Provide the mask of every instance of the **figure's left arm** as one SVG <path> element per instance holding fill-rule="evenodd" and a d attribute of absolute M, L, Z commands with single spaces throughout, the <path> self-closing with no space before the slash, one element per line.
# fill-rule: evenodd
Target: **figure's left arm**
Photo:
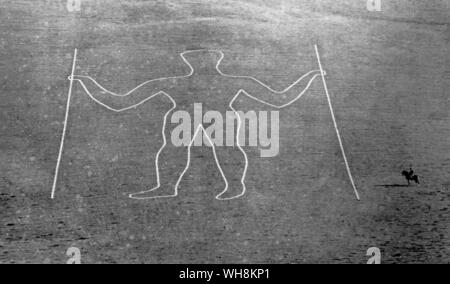
<path fill-rule="evenodd" d="M 76 75 L 68 79 L 73 79 L 74 81 L 78 81 L 82 85 L 89 97 L 97 103 L 110 110 L 117 112 L 125 111 L 136 107 L 146 102 L 159 95 L 167 94 L 166 92 L 170 87 L 174 83 L 172 79 L 165 78 L 148 81 L 142 84 L 125 94 L 117 94 L 108 90 L 95 81 L 92 77 Z"/>
<path fill-rule="evenodd" d="M 316 70 L 308 73 L 301 77 L 295 82 L 284 90 L 280 91 L 273 90 L 273 89 L 256 79 L 251 77 L 246 77 L 245 88 L 240 91 L 244 92 L 248 96 L 253 99 L 267 105 L 277 108 L 283 108 L 288 106 L 292 104 L 302 97 L 309 89 L 313 83 L 315 79 L 320 78 L 321 74 L 320 70 Z"/>

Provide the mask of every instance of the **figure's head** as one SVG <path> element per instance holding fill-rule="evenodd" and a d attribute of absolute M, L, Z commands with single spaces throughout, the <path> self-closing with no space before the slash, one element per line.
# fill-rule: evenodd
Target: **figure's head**
<path fill-rule="evenodd" d="M 210 74 L 218 72 L 217 67 L 223 57 L 223 53 L 219 51 L 207 50 L 193 50 L 191 51 L 187 51 L 182 54 L 183 58 L 191 65 L 194 70 L 194 73 L 203 74 Z"/>

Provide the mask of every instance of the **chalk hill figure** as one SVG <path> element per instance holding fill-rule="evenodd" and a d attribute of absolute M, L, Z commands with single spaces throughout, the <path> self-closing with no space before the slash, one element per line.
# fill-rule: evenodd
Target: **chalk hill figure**
<path fill-rule="evenodd" d="M 236 115 L 238 126 L 236 137 L 236 147 L 213 147 L 216 162 L 226 185 L 222 193 L 217 196 L 217 200 L 231 200 L 242 196 L 246 193 L 245 179 L 248 167 L 248 156 L 239 144 L 239 134 L 241 126 L 244 122 L 233 105 L 239 95 L 243 94 L 259 102 L 278 109 L 289 106 L 301 98 L 310 87 L 316 78 L 322 75 L 321 70 L 314 70 L 301 77 L 291 85 L 282 91 L 276 91 L 253 77 L 227 75 L 218 68 L 225 55 L 220 51 L 202 50 L 194 50 L 180 54 L 182 59 L 192 70 L 189 74 L 182 76 L 162 78 L 145 82 L 127 93 L 122 95 L 107 90 L 90 77 L 77 75 L 69 78 L 80 83 L 92 100 L 111 111 L 120 112 L 133 109 L 159 95 L 167 97 L 172 103 L 173 107 L 166 113 L 162 130 L 164 142 L 156 157 L 157 186 L 155 188 L 130 195 L 130 198 L 143 200 L 157 198 L 177 197 L 179 184 L 190 165 L 190 152 L 192 144 L 184 147 L 176 147 L 167 142 L 167 135 L 172 131 L 167 123 L 169 114 L 179 110 L 192 112 L 195 103 L 203 103 L 212 111 L 217 111 L 224 114 L 231 109 Z M 203 134 L 206 136 L 204 125 L 194 125 L 195 133 L 193 141 Z M 178 158 L 173 160 L 173 156 L 180 157 L 185 161 L 180 162 Z M 209 136 L 204 138 L 210 140 Z"/>

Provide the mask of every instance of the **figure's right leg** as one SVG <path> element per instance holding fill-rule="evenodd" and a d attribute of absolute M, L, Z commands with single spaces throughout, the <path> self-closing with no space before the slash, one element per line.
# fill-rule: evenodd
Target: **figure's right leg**
<path fill-rule="evenodd" d="M 155 162 L 158 180 L 157 187 L 149 190 L 134 194 L 130 194 L 130 198 L 142 200 L 160 198 L 167 198 L 174 197 L 178 195 L 176 188 L 176 185 L 187 164 L 187 147 L 174 147 L 170 140 L 167 141 L 167 145 L 158 152 Z"/>

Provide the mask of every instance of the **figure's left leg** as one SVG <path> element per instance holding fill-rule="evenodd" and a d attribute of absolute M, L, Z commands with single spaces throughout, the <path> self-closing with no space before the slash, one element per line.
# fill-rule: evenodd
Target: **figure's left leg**
<path fill-rule="evenodd" d="M 230 200 L 235 199 L 241 197 L 245 194 L 246 190 L 245 183 L 245 177 L 247 172 L 248 162 L 247 156 L 243 150 L 236 146 L 232 147 L 216 147 L 216 156 L 220 167 L 227 181 L 228 185 L 223 192 L 216 196 L 216 199 L 221 200 Z"/>

